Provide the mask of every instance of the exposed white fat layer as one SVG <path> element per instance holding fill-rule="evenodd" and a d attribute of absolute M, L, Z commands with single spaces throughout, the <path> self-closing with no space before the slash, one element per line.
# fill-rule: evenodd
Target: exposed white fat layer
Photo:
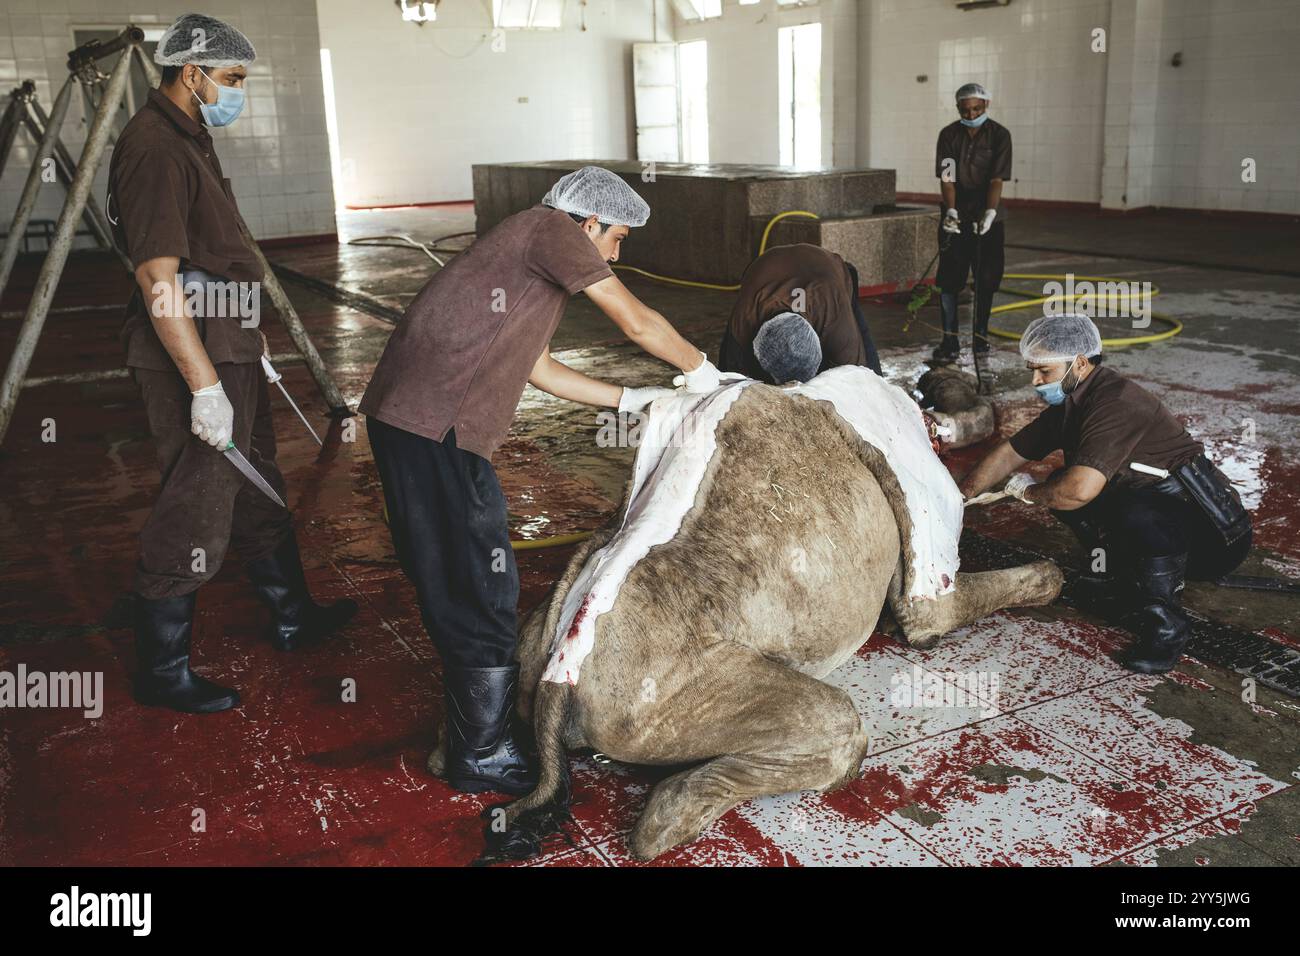
<path fill-rule="evenodd" d="M 653 547 L 672 539 L 689 511 L 716 447 L 716 427 L 741 393 L 753 380 L 729 383 L 704 396 L 680 392 L 654 402 L 642 426 L 629 501 L 622 525 L 605 547 L 592 554 L 566 594 L 543 680 L 576 685 L 582 663 L 593 648 L 596 617 L 611 609 L 630 570 Z M 912 518 L 911 563 L 907 594 L 909 599 L 934 598 L 953 589 L 958 565 L 958 545 L 963 515 L 961 494 L 932 449 L 921 412 L 908 395 L 865 368 L 845 366 L 826 371 L 808 383 L 787 387 L 784 391 L 830 402 L 863 440 L 880 451 L 896 476 Z"/>

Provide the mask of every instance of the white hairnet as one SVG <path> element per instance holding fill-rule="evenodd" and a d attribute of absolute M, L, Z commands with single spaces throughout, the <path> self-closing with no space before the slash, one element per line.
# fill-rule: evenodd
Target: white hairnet
<path fill-rule="evenodd" d="M 956 92 L 955 99 L 959 104 L 961 100 L 970 98 L 981 99 L 987 102 L 990 101 L 990 96 L 984 87 L 978 83 L 973 82 L 962 85 Z"/>
<path fill-rule="evenodd" d="M 560 178 L 541 201 L 544 205 L 585 217 L 595 215 L 601 224 L 635 227 L 643 226 L 651 213 L 648 204 L 617 174 L 598 166 L 585 166 Z"/>
<path fill-rule="evenodd" d="M 257 56 L 252 44 L 242 32 L 227 23 L 207 15 L 190 13 L 182 15 L 163 33 L 154 54 L 155 63 L 165 66 L 179 66 L 191 63 L 201 66 L 221 68 L 250 63 Z"/>
<path fill-rule="evenodd" d="M 816 376 L 822 360 L 822 347 L 817 333 L 801 315 L 793 312 L 783 312 L 771 318 L 760 327 L 753 344 L 753 350 L 760 365 L 776 385 L 793 381 L 805 382 Z"/>
<path fill-rule="evenodd" d="M 1070 362 L 1077 356 L 1092 357 L 1102 353 L 1102 344 L 1100 332 L 1094 322 L 1087 316 L 1075 314 L 1066 314 L 1058 316 L 1044 316 L 1034 320 L 1027 327 L 1020 340 L 1020 353 L 1027 362 L 1040 363 Z"/>

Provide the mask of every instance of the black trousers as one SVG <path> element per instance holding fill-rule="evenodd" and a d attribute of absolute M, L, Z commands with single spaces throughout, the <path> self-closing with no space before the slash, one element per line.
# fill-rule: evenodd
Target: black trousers
<path fill-rule="evenodd" d="M 952 295 L 959 293 L 965 285 L 968 275 L 974 274 L 976 290 L 974 333 L 977 338 L 986 337 L 993 300 L 1003 278 L 1005 260 L 1003 223 L 996 218 L 988 233 L 982 236 L 975 235 L 967 223 L 963 222 L 963 231 L 955 236 L 940 232 L 941 251 L 936 281 L 942 293 Z M 958 332 L 955 308 L 951 317 L 945 315 L 945 332 L 954 335 Z M 948 241 L 947 248 L 941 247 L 945 237 Z"/>
<path fill-rule="evenodd" d="M 192 434 L 190 413 L 192 394 L 178 371 L 132 370 L 142 396 L 162 478 L 161 489 L 140 535 L 140 551 L 134 579 L 134 591 L 150 601 L 182 596 L 195 590 L 217 573 L 231 544 L 247 562 L 273 552 L 293 530 L 292 513 L 271 501 L 236 469 L 223 454 Z M 234 412 L 232 441 L 283 499 L 287 500 L 286 486 L 276 461 L 276 444 L 266 380 L 259 362 L 234 364 L 221 363 L 214 366 Z"/>
<path fill-rule="evenodd" d="M 1072 529 L 1087 549 L 1101 547 L 1105 551 L 1108 571 L 1123 573 L 1136 562 L 1145 559 L 1186 554 L 1188 559 L 1187 578 L 1197 580 L 1213 580 L 1236 569 L 1249 551 L 1252 536 L 1248 533 L 1229 547 L 1211 522 L 1196 504 L 1154 489 L 1109 488 L 1082 508 L 1070 511 L 1052 511 L 1053 515 Z"/>
<path fill-rule="evenodd" d="M 866 365 L 878 375 L 882 374 L 880 360 L 869 329 L 864 312 L 861 308 L 859 297 L 860 282 L 858 273 L 854 265 L 846 262 L 850 275 L 852 287 L 850 295 L 854 317 L 863 343 L 867 358 Z"/>
<path fill-rule="evenodd" d="M 392 539 L 400 564 L 416 590 L 425 628 L 447 668 L 499 667 L 513 663 L 517 638 L 516 613 L 520 581 L 509 539 L 506 502 L 494 470 L 486 459 L 456 447 L 454 430 L 441 443 L 367 417 L 367 430 L 384 491 Z"/>

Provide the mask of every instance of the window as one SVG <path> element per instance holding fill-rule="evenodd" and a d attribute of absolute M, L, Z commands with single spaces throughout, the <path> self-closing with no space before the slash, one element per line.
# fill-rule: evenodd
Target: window
<path fill-rule="evenodd" d="M 821 166 L 821 23 L 812 23 L 780 28 L 778 32 L 779 111 L 780 165 L 811 168 Z"/>
<path fill-rule="evenodd" d="M 707 49 L 706 41 L 681 42 L 678 46 L 678 84 L 680 119 L 681 157 L 685 163 L 709 163 L 708 101 L 707 84 L 708 80 Z"/>
<path fill-rule="evenodd" d="M 507 29 L 559 29 L 562 25 L 564 0 L 493 0 L 493 18 L 494 26 Z"/>
<path fill-rule="evenodd" d="M 690 20 L 702 20 L 720 17 L 722 13 L 722 0 L 674 0 L 679 12 L 683 18 Z"/>

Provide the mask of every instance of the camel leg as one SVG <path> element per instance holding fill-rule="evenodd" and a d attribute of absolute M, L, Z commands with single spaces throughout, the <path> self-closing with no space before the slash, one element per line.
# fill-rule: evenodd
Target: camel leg
<path fill-rule="evenodd" d="M 1044 560 L 1004 570 L 957 574 L 955 590 L 936 599 L 908 601 L 901 595 L 901 574 L 896 573 L 890 585 L 889 604 L 910 646 L 925 648 L 933 646 L 942 635 L 969 624 L 1005 607 L 1045 605 L 1054 600 L 1060 592 L 1064 579 L 1058 567 L 1051 561 Z"/>
<path fill-rule="evenodd" d="M 662 714 L 659 721 L 705 726 L 711 744 L 716 742 L 722 755 L 671 777 L 657 784 L 629 839 L 630 850 L 638 859 L 649 860 L 692 839 L 736 805 L 754 797 L 806 790 L 825 791 L 855 779 L 868 746 L 867 736 L 851 699 L 842 691 L 737 646 L 728 660 L 719 660 L 714 670 L 722 684 L 706 688 L 706 701 L 683 702 L 682 714 Z"/>

